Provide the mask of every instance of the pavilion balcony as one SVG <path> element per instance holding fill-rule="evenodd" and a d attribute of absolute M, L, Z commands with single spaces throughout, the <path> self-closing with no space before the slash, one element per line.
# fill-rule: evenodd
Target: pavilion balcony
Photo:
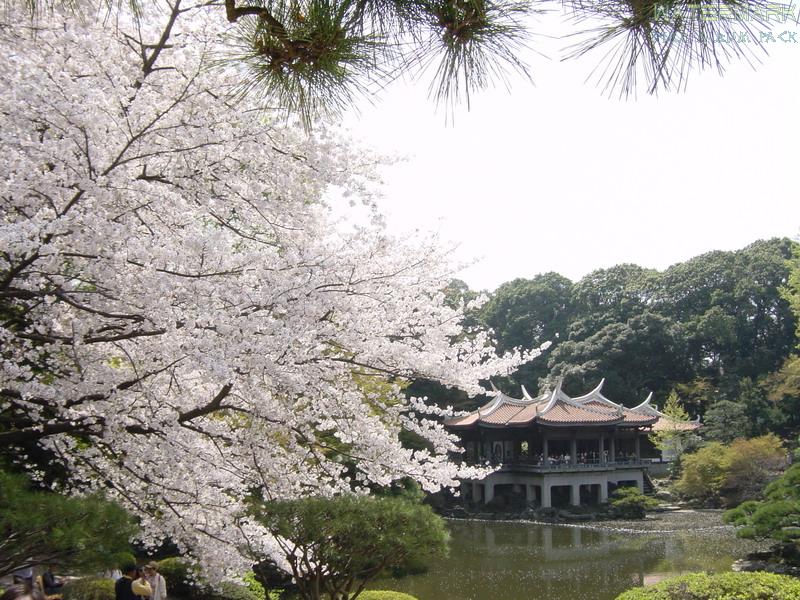
<path fill-rule="evenodd" d="M 603 462 L 596 458 L 588 458 L 574 462 L 562 459 L 552 458 L 545 465 L 541 460 L 523 456 L 514 459 L 469 461 L 469 463 L 479 465 L 488 463 L 493 466 L 499 467 L 499 471 L 550 472 L 574 472 L 601 471 L 625 469 L 640 469 L 648 466 L 660 459 L 644 459 L 632 457 L 617 458 L 613 461 L 607 460 Z"/>
<path fill-rule="evenodd" d="M 551 462 L 547 465 L 523 460 L 510 460 L 499 463 L 500 471 L 506 471 L 547 472 L 572 472 L 601 471 L 625 469 L 640 469 L 650 464 L 649 460 L 623 459 L 622 460 L 602 462 Z"/>

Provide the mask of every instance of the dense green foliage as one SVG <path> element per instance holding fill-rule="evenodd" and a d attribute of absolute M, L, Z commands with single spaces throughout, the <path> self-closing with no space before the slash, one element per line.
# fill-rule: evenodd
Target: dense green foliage
<path fill-rule="evenodd" d="M 651 433 L 649 437 L 654 446 L 661 451 L 664 456 L 679 461 L 682 454 L 695 448 L 700 444 L 701 440 L 696 431 L 683 429 L 682 424 L 690 419 L 677 393 L 673 390 L 667 398 L 661 411 L 665 417 L 662 428 Z"/>
<path fill-rule="evenodd" d="M 714 575 L 703 573 L 695 573 L 666 579 L 652 586 L 632 589 L 618 596 L 616 600 L 800 600 L 800 580 L 787 576 L 768 573 L 749 573 L 727 572 Z"/>
<path fill-rule="evenodd" d="M 346 594 L 357 593 L 365 583 L 382 573 L 394 569 L 402 569 L 410 563 L 417 564 L 446 553 L 448 534 L 443 521 L 429 507 L 402 497 L 345 496 L 330 499 L 314 497 L 292 501 L 270 502 L 254 505 L 252 514 L 276 536 L 290 566 L 302 598 L 312 600 L 328 597 L 334 600 Z"/>
<path fill-rule="evenodd" d="M 135 530 L 131 518 L 121 507 L 98 496 L 69 497 L 54 493 L 33 489 L 26 477 L 0 470 L 0 570 L 0 578 L 19 568 L 54 563 L 73 572 L 97 571 L 116 566 L 116 554 L 130 550 L 128 541 Z"/>
<path fill-rule="evenodd" d="M 191 598 L 200 595 L 205 592 L 205 587 L 200 583 L 194 571 L 188 562 L 178 557 L 171 557 L 159 561 L 159 573 L 163 576 L 168 583 L 168 590 L 170 594 L 183 598 Z"/>
<path fill-rule="evenodd" d="M 710 442 L 695 452 L 683 455 L 681 476 L 675 485 L 676 491 L 686 499 L 701 504 L 713 506 L 734 506 L 744 501 L 758 498 L 767 484 L 778 476 L 786 464 L 786 452 L 778 438 L 773 434 L 751 439 L 738 439 L 728 446 L 718 442 Z"/>
<path fill-rule="evenodd" d="M 729 443 L 737 437 L 752 437 L 774 432 L 786 437 L 800 434 L 800 362 L 791 354 L 797 344 L 798 319 L 791 306 L 800 307 L 800 271 L 792 275 L 792 257 L 798 245 L 787 238 L 756 241 L 742 250 L 709 252 L 659 272 L 628 263 L 594 271 L 575 283 L 553 272 L 528 279 L 516 279 L 500 286 L 471 318 L 494 331 L 500 349 L 538 347 L 543 341 L 553 342 L 547 354 L 496 385 L 518 398 L 520 383 L 532 393 L 552 386 L 563 376 L 566 393 L 580 396 L 605 378 L 604 394 L 628 406 L 637 405 L 652 391 L 657 405 L 663 405 L 670 393 L 676 390 L 689 417 L 700 416 L 707 425 L 709 439 Z M 461 409 L 473 409 L 481 399 L 466 402 L 445 392 L 432 389 L 424 391 L 442 405 L 455 404 Z M 468 298 L 475 294 L 461 286 L 450 291 L 457 298 Z M 794 269 L 799 270 L 800 258 L 794 258 Z"/>
<path fill-rule="evenodd" d="M 68 583 L 62 590 L 63 600 L 115 600 L 115 583 L 113 579 L 97 578 L 81 578 Z"/>
<path fill-rule="evenodd" d="M 258 580 L 254 572 L 251 571 L 244 575 L 244 583 L 249 590 L 254 594 L 256 600 L 265 600 L 266 596 L 266 591 L 263 585 Z"/>
<path fill-rule="evenodd" d="M 646 515 L 646 510 L 655 508 L 658 504 L 656 500 L 641 493 L 637 487 L 622 487 L 613 492 L 610 503 L 615 517 L 625 519 L 643 519 Z"/>
<path fill-rule="evenodd" d="M 795 315 L 800 315 L 800 247 L 795 247 L 793 254 L 789 261 L 790 273 L 786 285 L 782 290 L 783 296 L 789 303 Z M 797 328 L 796 333 L 800 338 L 800 318 L 797 323 Z"/>
<path fill-rule="evenodd" d="M 800 464 L 794 464 L 780 477 L 766 487 L 764 500 L 745 502 L 736 508 L 725 513 L 724 520 L 741 527 L 737 534 L 749 538 L 771 538 L 800 545 Z"/>
<path fill-rule="evenodd" d="M 219 589 L 215 589 L 207 585 L 197 571 L 193 569 L 190 563 L 179 557 L 171 557 L 159 561 L 159 572 L 166 579 L 169 596 L 189 600 L 265 600 L 266 594 L 264 588 L 256 579 L 252 571 L 246 575 L 242 585 L 228 582 L 221 585 Z"/>
<path fill-rule="evenodd" d="M 742 502 L 760 497 L 764 488 L 769 482 L 777 477 L 786 465 L 786 453 L 779 440 L 774 434 L 746 440 L 741 438 L 728 445 L 711 442 L 696 452 L 683 456 L 681 477 L 676 484 L 676 489 L 685 499 L 712 506 L 735 506 Z"/>
<path fill-rule="evenodd" d="M 264 593 L 259 598 L 259 594 L 248 587 L 249 586 L 230 583 L 224 583 L 217 592 L 209 593 L 204 596 L 205 600 L 264 600 Z M 192 598 L 197 598 L 197 596 Z"/>

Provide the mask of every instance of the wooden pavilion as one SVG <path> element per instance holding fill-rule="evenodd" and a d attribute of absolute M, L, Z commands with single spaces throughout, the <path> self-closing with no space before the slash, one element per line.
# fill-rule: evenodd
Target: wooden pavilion
<path fill-rule="evenodd" d="M 701 423 L 676 421 L 651 406 L 652 393 L 636 407 L 627 408 L 608 399 L 601 392 L 604 381 L 586 395 L 573 398 L 564 393 L 559 382 L 555 389 L 532 398 L 523 385 L 521 399 L 512 398 L 494 388 L 492 400 L 470 414 L 445 421 L 445 427 L 461 437 L 464 449 L 463 459 L 471 464 L 492 464 L 499 468 L 481 480 L 470 480 L 462 482 L 462 494 L 471 501 L 488 503 L 498 494 L 516 496 L 542 507 L 607 502 L 610 491 L 622 485 L 636 486 L 644 493 L 647 469 L 657 457 L 648 436 L 653 430 L 666 429 L 686 431 L 697 429 Z"/>

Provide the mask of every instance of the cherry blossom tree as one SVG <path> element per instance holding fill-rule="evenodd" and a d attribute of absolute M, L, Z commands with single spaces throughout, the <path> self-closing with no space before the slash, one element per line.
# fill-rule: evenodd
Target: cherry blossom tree
<path fill-rule="evenodd" d="M 0 154 L 3 174 L 0 237 L 0 447 L 11 448 L 37 443 L 70 468 L 73 493 L 102 488 L 141 518 L 143 540 L 153 543 L 167 536 L 196 558 L 212 581 L 247 567 L 244 551 L 275 554 L 274 541 L 263 527 L 243 517 L 243 502 L 254 489 L 273 499 L 352 492 L 411 476 L 427 490 L 455 484 L 459 471 L 445 459 L 456 443 L 432 418 L 422 399 L 405 400 L 400 387 L 408 378 L 420 376 L 477 393 L 479 380 L 510 371 L 530 356 L 494 354 L 489 333 L 462 331 L 463 309 L 446 306 L 442 291 L 453 272 L 446 253 L 431 239 L 393 239 L 376 223 L 342 228 L 327 200 L 330 190 L 370 203 L 373 159 L 322 128 L 312 136 L 270 122 L 270 115 L 231 95 L 240 81 L 235 69 L 214 68 L 226 33 L 202 4 L 177 0 L 164 12 L 139 21 L 119 15 L 113 24 L 52 12 L 35 23 L 6 12 L 0 36 L 5 59 L 0 66 Z M 405 450 L 397 440 L 402 427 L 426 438 L 428 450 Z"/>

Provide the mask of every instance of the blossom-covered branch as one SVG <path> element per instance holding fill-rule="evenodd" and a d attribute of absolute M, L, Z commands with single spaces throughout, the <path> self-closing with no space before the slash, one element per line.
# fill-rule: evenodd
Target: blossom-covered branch
<path fill-rule="evenodd" d="M 446 306 L 443 291 L 452 270 L 435 240 L 393 239 L 377 226 L 340 229 L 324 199 L 330 185 L 369 202 L 370 162 L 360 152 L 321 129 L 313 135 L 275 126 L 245 103 L 233 104 L 237 73 L 209 70 L 218 55 L 223 24 L 204 8 L 184 8 L 176 2 L 168 13 L 152 20 L 121 19 L 115 28 L 52 13 L 33 35 L 20 17 L 0 29 L 0 42 L 7 58 L 0 66 L 0 159 L 4 176 L 0 199 L 0 444 L 11 445 L 37 440 L 70 468 L 81 486 L 105 488 L 142 519 L 143 530 L 161 532 L 199 559 L 212 579 L 246 568 L 242 536 L 265 552 L 275 548 L 271 535 L 256 524 L 233 527 L 254 488 L 272 499 L 353 491 L 411 475 L 428 490 L 454 484 L 459 471 L 445 459 L 454 442 L 437 424 L 411 415 L 401 380 L 419 375 L 478 394 L 480 380 L 514 369 L 526 356 L 496 356 L 487 331 L 462 335 L 462 310 Z M 401 446 L 397 435 L 406 426 L 430 441 L 430 450 L 416 452 Z M 379 395 L 368 388 L 365 376 L 384 382 Z"/>

